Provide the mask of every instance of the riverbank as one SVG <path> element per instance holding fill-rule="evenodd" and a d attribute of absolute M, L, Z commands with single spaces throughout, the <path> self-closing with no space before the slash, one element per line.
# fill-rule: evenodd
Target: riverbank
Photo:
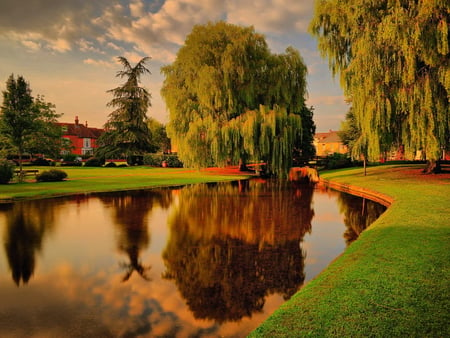
<path fill-rule="evenodd" d="M 248 178 L 248 175 L 241 173 L 235 168 L 224 170 L 214 168 L 202 170 L 197 170 L 181 168 L 158 168 L 143 166 L 132 167 L 102 168 L 92 167 L 57 167 L 68 174 L 68 179 L 61 182 L 46 182 L 36 183 L 34 176 L 27 176 L 26 181 L 22 183 L 15 181 L 5 185 L 0 185 L 0 203 L 9 203 L 20 200 L 29 199 L 58 197 L 62 196 L 100 192 L 131 190 L 211 182 L 225 181 Z M 27 167 L 27 169 L 38 169 L 40 173 L 53 167 Z"/>
<path fill-rule="evenodd" d="M 450 174 L 438 175 L 421 175 L 421 166 L 383 166 L 369 168 L 367 176 L 363 175 L 363 169 L 347 169 L 322 173 L 322 179 L 342 185 L 362 188 L 388 198 L 392 204 L 385 213 L 316 278 L 309 283 L 250 335 L 254 337 L 368 337 L 397 337 L 401 336 L 420 337 L 450 337 Z"/>

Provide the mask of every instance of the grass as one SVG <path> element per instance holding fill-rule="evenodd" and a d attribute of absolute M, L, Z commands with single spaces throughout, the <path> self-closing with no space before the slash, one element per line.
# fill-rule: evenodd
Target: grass
<path fill-rule="evenodd" d="M 200 171 L 181 168 L 157 168 L 141 166 L 137 167 L 102 168 L 90 167 L 59 167 L 57 168 L 68 173 L 68 180 L 60 182 L 46 182 L 36 183 L 34 177 L 28 175 L 25 182 L 21 183 L 14 181 L 6 185 L 0 185 L 0 202 L 9 202 L 24 199 L 53 197 L 74 194 L 97 192 L 140 189 L 167 186 L 182 185 L 198 183 L 230 180 L 234 180 L 248 177 L 231 171 L 227 173 L 215 170 L 206 170 Z M 25 169 L 39 169 L 41 173 L 45 170 L 50 170 L 52 167 L 28 167 Z"/>
<path fill-rule="evenodd" d="M 391 197 L 394 202 L 385 213 L 317 277 L 305 286 L 249 336 L 256 337 L 450 337 L 450 175 L 420 175 L 420 166 L 384 166 L 369 168 L 367 177 L 363 176 L 362 169 L 348 169 L 322 173 L 323 179 L 377 191 Z"/>

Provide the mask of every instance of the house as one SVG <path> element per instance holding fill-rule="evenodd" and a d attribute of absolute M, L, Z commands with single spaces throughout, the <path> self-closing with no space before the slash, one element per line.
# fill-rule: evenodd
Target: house
<path fill-rule="evenodd" d="M 348 152 L 348 148 L 342 142 L 337 131 L 328 130 L 330 132 L 320 133 L 316 133 L 314 137 L 314 144 L 316 151 L 316 156 L 322 157 L 327 156 L 331 154 L 336 153 L 344 154 Z"/>
<path fill-rule="evenodd" d="M 57 125 L 61 126 L 63 133 L 62 137 L 71 141 L 71 145 L 74 147 L 70 152 L 70 153 L 78 155 L 93 155 L 95 148 L 97 148 L 97 144 L 96 142 L 99 137 L 104 131 L 103 129 L 88 127 L 87 120 L 84 124 L 80 124 L 78 117 L 76 115 L 74 123 L 57 123 Z M 69 151 L 64 152 L 69 153 Z"/>

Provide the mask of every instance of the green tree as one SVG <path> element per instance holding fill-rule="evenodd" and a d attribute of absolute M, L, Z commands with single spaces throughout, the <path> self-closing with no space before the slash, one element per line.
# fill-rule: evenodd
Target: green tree
<path fill-rule="evenodd" d="M 170 140 L 167 135 L 165 125 L 153 118 L 149 118 L 147 123 L 151 136 L 153 152 L 160 151 L 164 153 L 169 152 L 171 149 Z"/>
<path fill-rule="evenodd" d="M 268 161 L 271 172 L 284 175 L 292 160 L 292 150 L 301 142 L 302 120 L 306 90 L 306 67 L 298 51 L 289 46 L 284 54 L 272 54 L 263 36 L 256 33 L 252 27 L 243 27 L 219 22 L 195 26 L 172 64 L 162 68 L 165 79 L 161 93 L 165 100 L 170 114 L 170 121 L 167 127 L 167 133 L 176 146 L 181 160 L 188 166 L 201 167 L 231 163 L 263 160 Z M 276 138 L 276 145 L 269 145 Z"/>
<path fill-rule="evenodd" d="M 108 104 L 109 107 L 117 108 L 109 115 L 108 121 L 104 125 L 105 131 L 98 139 L 99 147 L 95 155 L 105 158 L 123 155 L 129 157 L 133 155 L 141 155 L 146 152 L 151 151 L 152 147 L 150 134 L 147 123 L 147 112 L 151 104 L 151 94 L 144 88 L 139 85 L 141 76 L 150 72 L 145 65 L 150 58 L 144 56 L 133 68 L 125 57 L 118 57 L 118 61 L 123 65 L 123 70 L 117 72 L 116 77 L 125 78 L 126 82 L 120 86 L 107 92 L 113 94 L 113 98 Z"/>
<path fill-rule="evenodd" d="M 39 95 L 34 99 L 34 106 L 38 113 L 38 118 L 34 121 L 35 131 L 27 138 L 25 147 L 27 151 L 33 154 L 44 154 L 53 158 L 57 158 L 64 146 L 64 139 L 62 139 L 63 132 L 61 127 L 57 125 L 57 119 L 63 115 L 61 114 L 57 114 L 55 110 L 55 105 L 49 102 L 46 102 L 43 96 Z"/>
<path fill-rule="evenodd" d="M 366 145 L 369 159 L 376 159 L 398 141 L 403 143 L 407 152 L 413 153 L 419 150 L 424 151 L 429 162 L 429 170 L 433 169 L 443 150 L 449 148 L 450 123 L 449 108 L 450 75 L 449 62 L 448 25 L 450 17 L 450 8 L 448 2 L 443 0 L 430 1 L 356 0 L 317 0 L 315 14 L 310 26 L 311 32 L 318 37 L 319 48 L 324 56 L 328 57 L 331 70 L 335 75 L 339 73 L 344 92 L 351 99 L 356 122 Z"/>
<path fill-rule="evenodd" d="M 16 80 L 13 74 L 8 78 L 6 85 L 6 89 L 3 93 L 3 104 L 1 108 L 0 123 L 0 138 L 5 141 L 5 145 L 1 146 L 7 151 L 17 153 L 19 157 L 20 170 L 22 170 L 22 164 L 21 160 L 24 152 L 37 153 L 48 153 L 52 155 L 59 153 L 59 147 L 61 135 L 61 129 L 55 125 L 56 119 L 62 115 L 55 113 L 55 106 L 49 102 L 45 102 L 43 96 L 38 95 L 36 99 L 31 95 L 31 90 L 29 85 L 22 76 L 18 76 Z"/>
<path fill-rule="evenodd" d="M 34 107 L 33 102 L 33 98 L 31 94 L 31 90 L 29 85 L 22 76 L 18 76 L 17 81 L 12 73 L 6 83 L 6 89 L 3 93 L 3 104 L 1 108 L 0 125 L 0 132 L 8 141 L 18 154 L 19 160 L 20 170 L 22 170 L 22 155 L 25 150 L 26 139 L 31 132 L 35 130 L 35 125 L 34 123 L 38 116 L 37 111 Z"/>

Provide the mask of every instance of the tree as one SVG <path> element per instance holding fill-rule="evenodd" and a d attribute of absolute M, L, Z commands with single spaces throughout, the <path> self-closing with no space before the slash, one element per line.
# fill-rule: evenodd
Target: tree
<path fill-rule="evenodd" d="M 167 135 L 165 125 L 153 118 L 149 118 L 147 123 L 151 136 L 153 152 L 161 151 L 165 154 L 171 150 L 170 140 Z"/>
<path fill-rule="evenodd" d="M 32 154 L 45 154 L 53 158 L 58 157 L 62 149 L 65 145 L 66 139 L 62 139 L 63 132 L 61 127 L 57 125 L 57 119 L 63 115 L 61 114 L 57 114 L 55 110 L 55 105 L 49 102 L 46 102 L 44 96 L 38 95 L 34 100 L 34 106 L 40 114 L 34 123 L 35 127 L 35 131 L 27 138 L 25 148 Z"/>
<path fill-rule="evenodd" d="M 145 66 L 146 62 L 151 58 L 144 56 L 133 68 L 125 57 L 118 57 L 118 60 L 122 65 L 124 69 L 117 72 L 117 77 L 126 78 L 126 82 L 120 86 L 107 92 L 113 94 L 113 98 L 107 106 L 116 108 L 109 116 L 109 120 L 104 124 L 105 131 L 98 139 L 99 147 L 96 153 L 97 156 L 105 158 L 124 155 L 128 157 L 135 155 L 140 155 L 152 149 L 152 145 L 149 130 L 147 124 L 147 112 L 151 104 L 151 94 L 144 88 L 139 85 L 141 76 L 150 72 Z"/>
<path fill-rule="evenodd" d="M 414 153 L 418 150 L 425 151 L 430 171 L 442 155 L 442 150 L 449 148 L 450 121 L 449 112 L 450 73 L 449 62 L 448 25 L 450 14 L 448 2 L 442 0 L 432 1 L 419 0 L 415 1 L 367 0 L 319 0 L 316 4 L 315 14 L 309 28 L 319 41 L 319 48 L 324 56 L 328 57 L 331 70 L 335 75 L 339 73 L 345 94 L 351 99 L 356 123 L 367 143 L 367 151 L 370 159 L 376 159 L 394 143 L 401 142 L 408 153 Z"/>
<path fill-rule="evenodd" d="M 345 120 L 341 123 L 341 127 L 339 132 L 339 136 L 341 139 L 343 144 L 348 147 L 350 155 L 353 160 L 358 160 L 362 157 L 363 160 L 364 172 L 365 177 L 367 173 L 368 144 L 368 140 L 362 132 L 357 123 L 357 122 L 352 106 L 350 108 L 346 115 Z"/>
<path fill-rule="evenodd" d="M 243 27 L 220 22 L 195 26 L 172 64 L 162 68 L 165 79 L 161 92 L 169 109 L 170 121 L 166 131 L 177 147 L 180 159 L 188 166 L 201 167 L 231 163 L 244 163 L 249 160 L 267 160 L 272 173 L 285 174 L 292 160 L 292 150 L 301 141 L 302 127 L 301 123 L 306 91 L 306 67 L 298 51 L 289 46 L 285 54 L 276 55 L 271 53 L 263 36 L 256 33 L 252 27 Z M 267 137 L 276 138 L 278 146 L 268 145 L 273 141 Z"/>
<path fill-rule="evenodd" d="M 9 152 L 13 151 L 18 154 L 20 170 L 22 170 L 22 156 L 25 151 L 39 153 L 47 152 L 53 154 L 60 152 L 58 147 L 61 134 L 61 130 L 55 124 L 57 118 L 61 116 L 55 112 L 53 104 L 44 101 L 44 97 L 39 95 L 34 99 L 29 85 L 22 76 L 18 76 L 16 80 L 13 74 L 8 78 L 6 85 L 6 89 L 3 93 L 3 104 L 1 108 L 0 123 L 0 136 L 7 144 L 3 146 Z"/>
<path fill-rule="evenodd" d="M 31 90 L 29 85 L 22 76 L 18 76 L 17 81 L 12 73 L 11 74 L 6 83 L 6 89 L 3 93 L 3 103 L 1 111 L 0 129 L 1 133 L 17 151 L 19 158 L 20 171 L 22 168 L 22 154 L 24 153 L 25 149 L 26 138 L 30 132 L 35 130 L 34 122 L 37 118 L 38 115 L 33 106 L 33 98 L 31 94 Z"/>

